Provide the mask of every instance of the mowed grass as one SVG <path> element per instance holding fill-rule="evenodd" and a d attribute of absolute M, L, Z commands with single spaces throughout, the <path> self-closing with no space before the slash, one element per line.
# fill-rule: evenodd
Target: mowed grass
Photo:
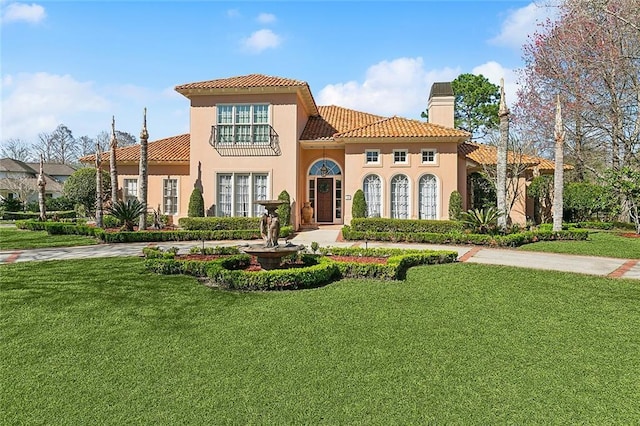
<path fill-rule="evenodd" d="M 346 280 L 315 290 L 262 293 L 233 293 L 207 288 L 189 276 L 158 276 L 146 272 L 138 258 L 104 259 L 0 265 L 0 407 L 0 424 L 385 424 L 581 424 L 636 424 L 640 423 L 640 286 L 637 281 L 469 264 L 412 267 L 405 282 Z"/>
<path fill-rule="evenodd" d="M 619 235 L 621 232 L 594 231 L 589 231 L 589 239 L 586 241 L 546 241 L 523 245 L 518 249 L 522 250 L 582 255 L 634 259 L 640 258 L 640 238 L 632 238 Z"/>
<path fill-rule="evenodd" d="M 51 247 L 66 247 L 98 244 L 98 240 L 91 237 L 75 235 L 50 235 L 45 231 L 34 231 L 18 229 L 12 226 L 2 226 L 0 229 L 0 250 L 10 250 L 27 249 Z"/>

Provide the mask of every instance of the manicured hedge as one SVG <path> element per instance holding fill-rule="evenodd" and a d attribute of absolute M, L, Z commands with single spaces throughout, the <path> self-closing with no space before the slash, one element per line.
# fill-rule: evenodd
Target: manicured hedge
<path fill-rule="evenodd" d="M 144 250 L 146 258 L 145 264 L 148 269 L 161 274 L 186 274 L 202 277 L 206 276 L 222 288 L 234 290 L 262 290 L 297 289 L 317 287 L 345 277 L 401 280 L 405 278 L 408 268 L 418 265 L 455 262 L 458 254 L 452 251 L 433 251 L 386 249 L 357 249 L 336 248 L 331 250 L 337 255 L 387 256 L 393 253 L 388 259 L 386 264 L 365 263 L 336 261 L 327 256 L 304 254 L 299 257 L 306 266 L 297 268 L 250 272 L 242 270 L 249 265 L 250 256 L 245 254 L 234 255 L 210 261 L 182 260 L 175 258 L 175 252 L 165 252 L 156 248 L 148 248 Z"/>
<path fill-rule="evenodd" d="M 46 230 L 50 235 L 61 234 L 72 234 L 94 236 L 108 243 L 153 242 L 180 241 L 215 240 L 249 240 L 261 238 L 259 231 L 243 229 L 239 230 L 195 230 L 191 231 L 187 230 L 158 231 L 152 230 L 128 232 L 105 232 L 103 229 L 86 225 L 79 225 L 60 222 L 41 222 L 33 220 L 16 221 L 16 226 L 21 229 L 36 230 Z M 285 238 L 292 233 L 292 227 L 282 227 L 280 237 Z"/>
<path fill-rule="evenodd" d="M 506 247 L 516 247 L 525 244 L 540 241 L 565 240 L 587 240 L 589 231 L 577 229 L 556 232 L 539 230 L 537 231 L 527 231 L 519 233 L 506 235 L 468 234 L 460 232 L 452 233 L 436 233 L 418 232 L 414 233 L 400 232 L 391 232 L 355 231 L 349 226 L 344 226 L 342 229 L 343 238 L 347 240 L 361 240 L 439 244 L 461 244 L 484 245 Z"/>
<path fill-rule="evenodd" d="M 39 219 L 40 214 L 36 212 L 9 212 L 7 211 L 2 214 L 2 220 L 18 220 Z M 76 213 L 73 209 L 69 211 L 47 211 L 45 216 L 49 219 L 56 217 L 60 219 L 69 219 L 76 218 Z"/>
<path fill-rule="evenodd" d="M 423 233 L 445 233 L 457 231 L 461 232 L 464 228 L 464 224 L 458 221 L 440 220 L 416 220 L 398 219 L 376 218 L 355 218 L 351 220 L 351 229 L 354 231 L 367 232 L 365 231 L 382 232 L 391 232 L 412 233 L 416 232 Z"/>
<path fill-rule="evenodd" d="M 184 229 L 189 230 L 259 230 L 260 226 L 260 217 L 186 217 L 178 219 L 179 226 Z"/>

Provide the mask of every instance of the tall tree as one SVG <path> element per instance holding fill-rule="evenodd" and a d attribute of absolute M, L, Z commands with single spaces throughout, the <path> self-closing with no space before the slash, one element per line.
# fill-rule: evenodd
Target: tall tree
<path fill-rule="evenodd" d="M 555 126 L 554 134 L 555 144 L 555 158 L 554 181 L 553 216 L 553 231 L 562 231 L 563 209 L 564 165 L 564 145 L 565 133 L 562 118 L 562 112 L 559 94 L 557 97 Z"/>
<path fill-rule="evenodd" d="M 137 144 L 137 140 L 135 136 L 127 132 L 116 130 L 116 136 L 118 140 L 118 145 L 121 147 L 131 146 Z"/>
<path fill-rule="evenodd" d="M 39 170 L 39 174 L 37 179 L 37 183 L 39 191 L 38 190 L 39 212 L 40 212 L 39 219 L 42 221 L 46 221 L 46 200 L 45 196 L 46 186 L 46 181 L 44 175 L 44 160 L 42 155 L 40 158 Z"/>
<path fill-rule="evenodd" d="M 489 131 L 498 127 L 498 106 L 500 93 L 499 87 L 489 82 L 487 78 L 482 75 L 466 74 L 462 74 L 452 81 L 451 86 L 455 96 L 455 107 L 454 118 L 456 127 L 467 131 L 472 134 L 472 139 L 481 139 L 485 137 Z"/>
<path fill-rule="evenodd" d="M 96 227 L 103 227 L 103 195 L 102 191 L 103 187 L 102 179 L 101 160 L 101 152 L 98 145 L 96 148 L 95 158 L 96 180 L 96 184 L 95 215 Z"/>
<path fill-rule="evenodd" d="M 108 149 L 111 139 L 109 132 L 105 131 L 100 131 L 96 136 L 95 141 L 98 145 L 99 146 L 101 151 L 104 152 Z"/>
<path fill-rule="evenodd" d="M 506 105 L 504 89 L 504 80 L 501 78 L 500 91 L 499 113 L 500 121 L 500 134 L 499 143 L 497 149 L 497 159 L 496 168 L 497 178 L 496 183 L 497 209 L 499 213 L 498 220 L 498 227 L 502 230 L 506 229 L 508 214 L 506 201 L 507 175 L 507 157 L 509 134 L 509 110 Z"/>
<path fill-rule="evenodd" d="M 91 155 L 95 153 L 95 147 L 96 141 L 86 135 L 84 135 L 76 139 L 78 143 L 78 148 L 80 156 L 86 156 Z"/>
<path fill-rule="evenodd" d="M 51 136 L 53 142 L 54 158 L 57 162 L 64 164 L 70 164 L 76 162 L 78 157 L 78 144 L 71 131 L 68 127 L 61 123 L 54 131 Z"/>
<path fill-rule="evenodd" d="M 27 143 L 21 139 L 17 138 L 12 138 L 7 140 L 2 143 L 2 147 L 0 151 L 0 155 L 3 159 L 6 157 L 25 162 L 30 160 L 31 156 L 31 150 Z"/>
<path fill-rule="evenodd" d="M 551 128 L 551 122 L 529 106 L 540 105 L 548 110 L 557 94 L 562 95 L 565 113 L 564 121 L 568 136 L 567 145 L 571 159 L 575 162 L 577 178 L 583 177 L 586 169 L 599 176 L 605 167 L 619 168 L 632 161 L 636 161 L 640 147 L 640 32 L 628 23 L 637 23 L 640 19 L 636 0 L 567 0 L 560 5 L 560 18 L 554 22 L 547 22 L 524 48 L 525 54 L 524 84 L 529 90 L 523 91 L 521 101 L 523 112 L 520 117 L 531 121 L 531 127 Z M 531 95 L 540 97 L 539 101 L 532 100 Z M 605 162 L 600 164 L 604 152 Z"/>
<path fill-rule="evenodd" d="M 54 144 L 52 134 L 46 132 L 42 132 L 38 134 L 38 140 L 35 145 L 38 157 L 41 155 L 44 157 L 44 162 L 52 162 L 54 159 Z"/>
<path fill-rule="evenodd" d="M 118 140 L 116 136 L 115 123 L 115 118 L 113 115 L 112 120 L 112 135 L 110 145 L 110 165 L 111 187 L 112 188 L 111 195 L 111 200 L 112 204 L 118 202 L 118 176 L 116 160 L 116 152 L 118 145 Z"/>
<path fill-rule="evenodd" d="M 146 112 L 146 108 L 144 108 L 144 112 L 143 125 L 140 136 L 141 143 L 140 144 L 139 183 L 140 181 L 138 198 L 143 207 L 144 212 L 139 219 L 139 230 L 145 230 L 147 227 L 147 190 L 148 180 L 147 147 L 149 135 L 147 129 Z"/>

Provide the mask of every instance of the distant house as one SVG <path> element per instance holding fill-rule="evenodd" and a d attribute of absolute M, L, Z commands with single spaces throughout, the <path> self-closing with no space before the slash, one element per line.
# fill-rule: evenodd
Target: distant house
<path fill-rule="evenodd" d="M 196 185 L 202 190 L 208 214 L 218 216 L 258 216 L 264 212 L 254 201 L 276 198 L 283 189 L 289 193 L 292 203 L 292 223 L 297 228 L 301 223 L 301 209 L 307 201 L 313 208 L 313 223 L 318 224 L 350 224 L 353 194 L 361 188 L 365 194 L 369 216 L 405 219 L 448 219 L 449 197 L 455 189 L 462 194 L 465 209 L 473 205 L 468 189 L 468 176 L 495 160 L 495 151 L 469 142 L 469 133 L 454 128 L 454 96 L 450 83 L 434 83 L 428 98 L 429 122 L 396 117 L 385 117 L 336 106 L 317 106 L 308 83 L 298 80 L 254 74 L 179 85 L 174 89 L 190 100 L 190 133 L 148 142 L 148 205 L 176 218 L 186 216 L 191 192 Z M 139 145 L 118 148 L 116 155 L 119 185 L 125 198 L 138 196 Z M 531 209 L 523 191 L 511 212 L 512 222 L 524 222 Z M 536 172 L 536 166 L 548 161 L 530 156 L 527 171 L 520 182 L 524 186 Z M 102 155 L 104 169 L 109 169 L 109 152 Z M 81 162 L 93 164 L 93 155 L 81 158 Z"/>
<path fill-rule="evenodd" d="M 2 158 L 0 161 L 0 200 L 6 198 L 15 198 L 28 202 L 37 200 L 38 187 L 37 184 L 37 179 L 39 172 L 39 163 L 27 163 L 17 160 L 9 158 Z M 62 196 L 63 183 L 76 169 L 66 164 L 44 163 L 43 167 L 44 171 L 46 184 L 45 191 L 45 196 L 56 198 Z"/>

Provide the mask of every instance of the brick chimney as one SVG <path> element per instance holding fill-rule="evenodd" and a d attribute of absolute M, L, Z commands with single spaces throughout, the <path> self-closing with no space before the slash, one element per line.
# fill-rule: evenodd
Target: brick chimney
<path fill-rule="evenodd" d="M 437 82 L 432 85 L 428 102 L 428 119 L 429 123 L 441 125 L 450 128 L 454 128 L 454 107 L 455 97 L 450 82 Z"/>

